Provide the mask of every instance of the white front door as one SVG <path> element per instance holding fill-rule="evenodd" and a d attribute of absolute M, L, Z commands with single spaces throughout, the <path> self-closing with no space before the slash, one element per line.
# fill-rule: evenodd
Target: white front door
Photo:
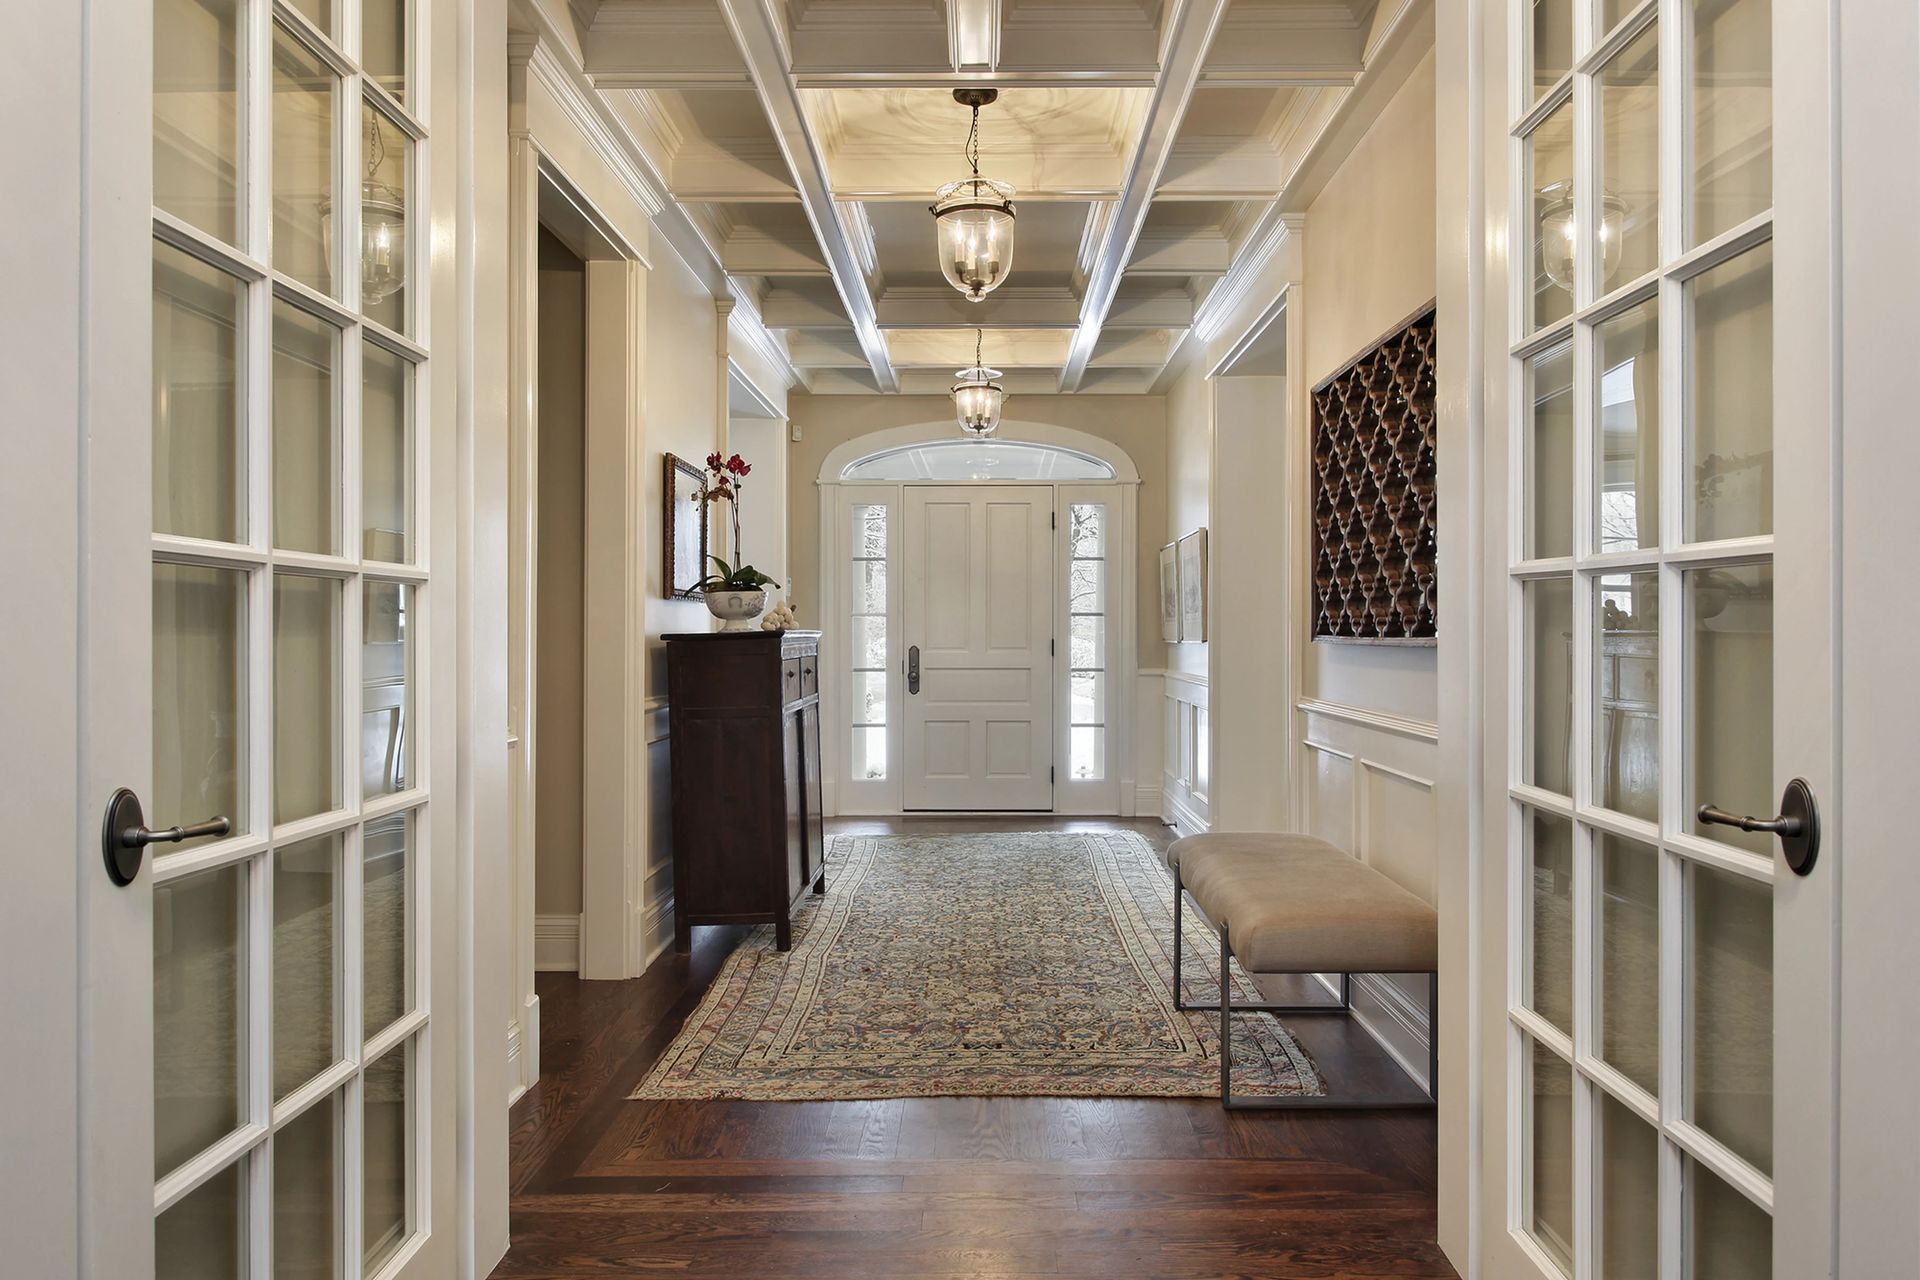
<path fill-rule="evenodd" d="M 1489 696 L 1484 891 L 1488 902 L 1480 1049 L 1486 1102 L 1485 1257 L 1489 1277 L 1806 1279 L 1828 1274 L 1833 1241 L 1835 871 L 1846 855 L 1839 824 L 1833 415 L 1825 84 L 1820 21 L 1783 0 L 1652 0 L 1642 5 L 1515 0 L 1502 6 L 1492 102 L 1502 136 L 1489 152 L 1489 208 L 1501 210 L 1511 257 L 1489 276 L 1489 451 L 1490 535 L 1503 572 L 1487 609 Z M 1820 811 L 1824 844 L 1803 876 L 1776 835 L 1726 826 L 1704 808 L 1773 820 L 1791 781 L 1804 778 Z"/>
<path fill-rule="evenodd" d="M 15 69 L 50 162 L 5 204 L 8 280 L 35 290 L 9 293 L 5 383 L 29 412 L 6 414 L 9 450 L 29 439 L 45 468 L 6 508 L 36 529 L 29 558 L 44 574 L 31 625 L 6 631 L 9 808 L 65 812 L 58 843 L 39 828 L 21 906 L 39 922 L 3 936 L 9 971 L 53 975 L 13 1027 L 40 1060 L 9 1098 L 51 1104 L 7 1143 L 6 1228 L 23 1274 L 128 1279 L 444 1275 L 453 1266 L 449 1132 L 455 1020 L 431 1014 L 435 974 L 450 975 L 451 812 L 429 793 L 452 777 L 428 727 L 445 683 L 429 668 L 429 636 L 453 616 L 429 562 L 429 449 L 424 118 L 415 8 L 404 0 L 279 5 L 263 0 L 100 0 L 29 8 L 32 56 Z"/>
<path fill-rule="evenodd" d="M 946 487 L 909 486 L 905 491 L 903 624 L 900 639 L 906 673 L 904 809 L 910 810 L 1050 810 L 1053 800 L 1053 489 L 1041 486 L 974 485 Z"/>

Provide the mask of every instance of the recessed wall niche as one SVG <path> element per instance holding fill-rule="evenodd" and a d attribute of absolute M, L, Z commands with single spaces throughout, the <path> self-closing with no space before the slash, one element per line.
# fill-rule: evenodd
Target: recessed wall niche
<path fill-rule="evenodd" d="M 1426 645 L 1436 644 L 1435 308 L 1430 304 L 1315 387 L 1312 393 L 1313 636 L 1315 640 Z"/>

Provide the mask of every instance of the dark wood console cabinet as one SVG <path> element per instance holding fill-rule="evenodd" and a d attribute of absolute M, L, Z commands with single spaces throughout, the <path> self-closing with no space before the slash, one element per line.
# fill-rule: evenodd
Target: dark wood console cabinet
<path fill-rule="evenodd" d="M 821 791 L 819 680 L 820 633 L 811 631 L 669 634 L 667 642 L 674 851 L 676 949 L 689 952 L 693 925 L 773 923 L 779 950 L 790 949 L 792 911 L 807 891 L 825 891 L 825 854 Z"/>

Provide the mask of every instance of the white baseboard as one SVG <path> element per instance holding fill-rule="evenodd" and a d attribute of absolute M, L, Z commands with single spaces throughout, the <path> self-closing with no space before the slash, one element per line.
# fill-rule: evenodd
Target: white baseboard
<path fill-rule="evenodd" d="M 1160 787 L 1147 784 L 1137 784 L 1135 788 L 1133 813 L 1142 816 L 1163 816 L 1163 793 Z"/>
<path fill-rule="evenodd" d="M 1353 1017 L 1423 1090 L 1428 1086 L 1429 1054 L 1432 1033 L 1427 1011 L 1395 984 L 1379 974 L 1356 974 L 1352 976 Z"/>
<path fill-rule="evenodd" d="M 642 932 L 643 962 L 640 967 L 642 973 L 671 948 L 674 941 L 675 919 L 675 900 L 670 891 L 648 906 L 643 914 Z"/>
<path fill-rule="evenodd" d="M 568 915 L 536 915 L 534 937 L 534 967 L 536 972 L 578 972 L 580 968 L 580 944 L 581 918 L 578 914 Z"/>
<path fill-rule="evenodd" d="M 524 1094 L 529 1086 L 525 1076 L 525 1065 L 522 1060 L 525 1042 L 525 1037 L 521 1022 L 515 1021 L 509 1025 L 507 1033 L 507 1076 L 510 1082 L 508 1101 L 509 1108 Z"/>
<path fill-rule="evenodd" d="M 1208 820 L 1189 807 L 1179 795 L 1169 791 L 1163 793 L 1162 818 L 1182 836 L 1202 834 L 1209 830 Z"/>

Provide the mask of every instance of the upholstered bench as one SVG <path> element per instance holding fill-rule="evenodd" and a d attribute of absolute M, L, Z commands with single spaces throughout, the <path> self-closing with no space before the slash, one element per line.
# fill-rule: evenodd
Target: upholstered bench
<path fill-rule="evenodd" d="M 1173 986 L 1176 1007 L 1221 1012 L 1221 1090 L 1226 1108 L 1377 1107 L 1432 1105 L 1437 1097 L 1437 914 L 1431 906 L 1367 865 L 1322 840 L 1305 835 L 1212 833 L 1174 840 L 1165 857 L 1175 877 Z M 1251 1012 L 1296 1014 L 1351 1011 L 1350 974 L 1423 974 L 1429 978 L 1429 1056 L 1427 1097 L 1415 1100 L 1325 1095 L 1235 1099 L 1231 1090 L 1231 1015 Z M 1256 974 L 1340 974 L 1340 1001 L 1290 1005 L 1233 1001 L 1229 974 L 1231 957 Z M 1181 978 L 1184 947 L 1182 902 L 1188 899 L 1216 927 L 1220 938 L 1220 1004 L 1198 1005 L 1185 1001 Z"/>

